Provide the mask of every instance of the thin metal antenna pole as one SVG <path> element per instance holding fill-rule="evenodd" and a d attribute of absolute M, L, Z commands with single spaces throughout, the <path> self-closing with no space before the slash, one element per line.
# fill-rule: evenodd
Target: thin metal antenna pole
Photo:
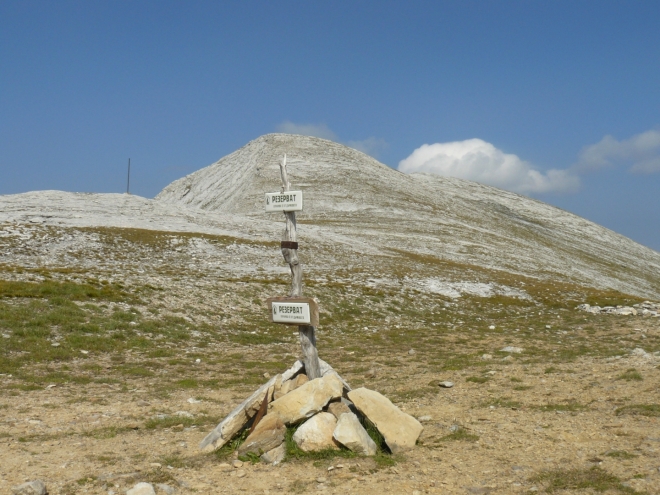
<path fill-rule="evenodd" d="M 128 160 L 128 168 L 127 185 L 127 194 L 130 194 L 130 157 Z"/>

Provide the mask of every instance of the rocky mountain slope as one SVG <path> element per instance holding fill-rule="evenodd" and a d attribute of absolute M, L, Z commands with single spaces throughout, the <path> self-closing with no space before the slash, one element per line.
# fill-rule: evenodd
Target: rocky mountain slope
<path fill-rule="evenodd" d="M 534 277 L 547 277 L 600 288 L 612 288 L 633 294 L 649 297 L 660 296 L 660 254 L 612 231 L 565 211 L 526 197 L 468 181 L 422 174 L 407 175 L 392 169 L 364 154 L 342 145 L 318 138 L 281 134 L 271 134 L 260 137 L 214 164 L 170 184 L 156 198 L 157 202 L 221 213 L 231 213 L 247 217 L 251 221 L 263 221 L 263 193 L 276 191 L 280 184 L 278 161 L 286 153 L 291 184 L 304 191 L 305 209 L 298 217 L 302 223 L 317 226 L 312 232 L 302 228 L 303 242 L 312 243 L 339 236 L 354 250 L 367 250 L 394 257 L 406 252 Z"/>

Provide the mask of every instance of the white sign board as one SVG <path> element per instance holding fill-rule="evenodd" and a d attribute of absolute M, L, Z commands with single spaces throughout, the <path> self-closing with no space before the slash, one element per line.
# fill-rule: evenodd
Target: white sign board
<path fill-rule="evenodd" d="M 309 303 L 295 302 L 272 302 L 272 322 L 282 323 L 311 324 L 310 307 Z"/>
<path fill-rule="evenodd" d="M 302 211 L 303 207 L 303 200 L 302 191 L 288 191 L 283 193 L 278 192 L 276 193 L 266 193 L 265 198 L 265 206 L 266 212 Z"/>

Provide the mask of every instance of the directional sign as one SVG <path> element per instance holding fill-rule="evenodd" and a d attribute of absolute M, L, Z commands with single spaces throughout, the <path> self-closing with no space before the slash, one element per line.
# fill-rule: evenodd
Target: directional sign
<path fill-rule="evenodd" d="M 279 192 L 275 193 L 266 193 L 265 198 L 265 206 L 266 212 L 277 212 L 302 211 L 303 207 L 303 198 L 302 191 L 289 191 L 282 193 Z"/>
<path fill-rule="evenodd" d="M 313 298 L 298 298 L 276 297 L 267 299 L 270 315 L 271 322 L 295 325 L 305 325 L 318 326 L 319 315 L 318 304 Z"/>

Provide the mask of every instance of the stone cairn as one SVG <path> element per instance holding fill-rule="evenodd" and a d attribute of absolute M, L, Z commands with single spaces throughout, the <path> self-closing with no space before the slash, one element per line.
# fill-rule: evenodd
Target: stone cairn
<path fill-rule="evenodd" d="M 383 395 L 367 388 L 352 389 L 331 366 L 319 358 L 316 347 L 315 328 L 318 323 L 318 303 L 314 299 L 302 297 L 302 266 L 299 262 L 295 212 L 302 210 L 302 191 L 290 191 L 286 167 L 286 154 L 280 162 L 282 185 L 281 193 L 266 194 L 266 211 L 275 211 L 275 203 L 286 216 L 286 225 L 281 247 L 284 258 L 290 266 L 292 277 L 292 287 L 288 297 L 275 297 L 268 300 L 271 322 L 298 325 L 303 357 L 287 370 L 271 378 L 226 416 L 200 443 L 200 450 L 210 452 L 220 448 L 249 430 L 247 437 L 238 448 L 238 455 L 259 455 L 263 462 L 277 464 L 286 456 L 285 437 L 288 426 L 298 426 L 292 440 L 305 452 L 346 448 L 360 455 L 371 456 L 377 453 L 378 447 L 362 424 L 372 424 L 382 436 L 387 448 L 394 454 L 413 448 L 424 427 L 415 419 L 402 411 Z M 305 309 L 306 321 L 281 321 L 291 313 L 296 314 L 301 306 Z M 287 201 L 294 198 L 298 201 L 287 205 Z"/>
<path fill-rule="evenodd" d="M 624 306 L 620 305 L 616 306 L 606 306 L 602 307 L 598 306 L 592 306 L 588 304 L 580 304 L 576 309 L 594 314 L 610 314 L 622 316 L 635 316 L 656 317 L 660 317 L 660 303 L 656 303 L 648 301 L 644 301 L 644 302 L 630 306 Z"/>

